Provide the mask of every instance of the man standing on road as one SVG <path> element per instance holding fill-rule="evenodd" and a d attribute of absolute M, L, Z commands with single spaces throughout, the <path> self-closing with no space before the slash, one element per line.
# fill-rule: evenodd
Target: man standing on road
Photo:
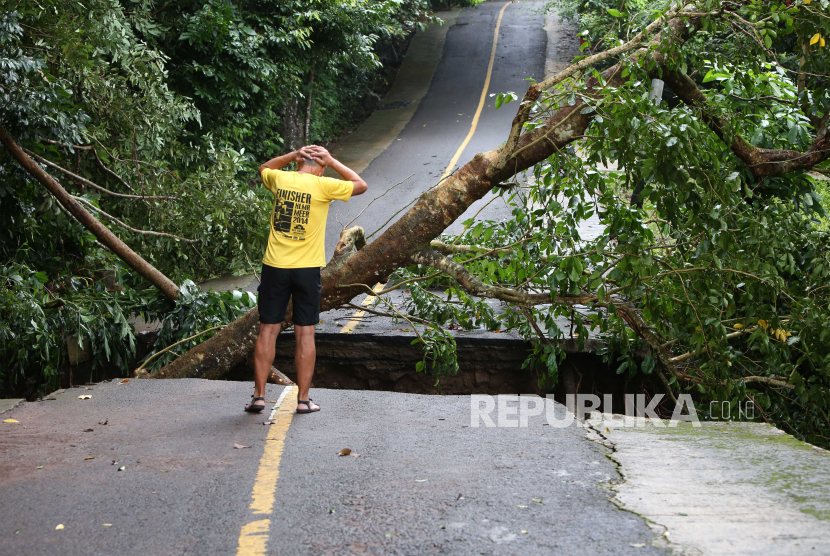
<path fill-rule="evenodd" d="M 296 344 L 295 361 L 299 391 L 297 413 L 312 413 L 321 409 L 309 399 L 309 390 L 315 365 L 316 351 L 314 340 L 315 326 L 319 320 L 321 292 L 321 267 L 325 266 L 325 228 L 330 202 L 335 199 L 344 201 L 367 190 L 367 185 L 358 174 L 338 161 L 323 147 L 308 146 L 271 160 L 260 166 L 259 171 L 264 185 L 274 196 L 269 239 L 263 262 L 258 300 L 260 326 L 255 351 L 255 390 L 251 401 L 244 409 L 249 412 L 260 412 L 265 408 L 264 396 L 266 383 L 275 355 L 275 344 L 285 317 L 289 298 L 293 299 L 293 319 Z M 333 168 L 344 180 L 321 177 L 326 166 Z M 298 162 L 298 172 L 281 171 L 290 162 Z"/>

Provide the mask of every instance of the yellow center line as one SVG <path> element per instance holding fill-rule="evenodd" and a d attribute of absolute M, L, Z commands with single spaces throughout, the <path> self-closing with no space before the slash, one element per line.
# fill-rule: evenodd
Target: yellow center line
<path fill-rule="evenodd" d="M 340 333 L 353 333 L 354 329 L 360 322 L 366 311 L 360 310 L 355 312 L 347 324 L 341 329 Z M 363 302 L 361 306 L 367 307 L 375 302 L 376 296 L 369 295 Z M 377 283 L 372 291 L 378 292 L 383 290 L 385 284 Z"/>
<path fill-rule="evenodd" d="M 271 515 L 273 511 L 281 457 L 283 452 L 286 435 L 297 406 L 297 386 L 285 388 L 271 415 L 271 420 L 275 422 L 269 426 L 265 447 L 259 466 L 252 491 L 250 508 L 252 516 Z M 250 522 L 242 526 L 238 542 L 237 556 L 253 556 L 266 554 L 271 518 L 265 518 Z"/>
<path fill-rule="evenodd" d="M 451 160 L 441 179 L 446 178 L 454 168 L 467 145 L 475 133 L 479 119 L 486 101 L 487 93 L 489 89 L 496 51 L 498 39 L 498 35 L 504 11 L 513 2 L 508 2 L 500 10 L 494 32 L 492 47 L 485 81 L 478 106 L 472 121 L 471 128 L 465 139 Z"/>

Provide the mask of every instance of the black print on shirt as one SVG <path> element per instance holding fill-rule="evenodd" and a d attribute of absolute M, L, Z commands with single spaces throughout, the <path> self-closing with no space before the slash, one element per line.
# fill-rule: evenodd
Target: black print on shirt
<path fill-rule="evenodd" d="M 278 188 L 275 194 L 275 202 L 272 223 L 273 230 L 278 234 L 288 239 L 305 241 L 311 205 L 311 194 Z"/>

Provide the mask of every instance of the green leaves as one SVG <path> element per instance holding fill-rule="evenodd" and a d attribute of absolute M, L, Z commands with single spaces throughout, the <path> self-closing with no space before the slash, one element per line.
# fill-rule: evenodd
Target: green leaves
<path fill-rule="evenodd" d="M 506 93 L 500 93 L 495 95 L 495 108 L 498 109 L 502 106 L 510 102 L 518 99 L 517 94 L 510 92 Z M 490 96 L 494 96 L 492 93 Z"/>

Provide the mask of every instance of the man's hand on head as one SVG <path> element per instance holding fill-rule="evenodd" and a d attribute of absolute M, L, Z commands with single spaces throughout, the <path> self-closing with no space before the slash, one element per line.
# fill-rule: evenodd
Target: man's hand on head
<path fill-rule="evenodd" d="M 310 159 L 314 156 L 311 150 L 312 147 L 304 146 L 294 152 L 294 161 L 300 162 L 304 159 Z"/>
<path fill-rule="evenodd" d="M 311 153 L 311 157 L 320 164 L 324 166 L 332 166 L 336 161 L 329 151 L 323 147 L 317 146 L 304 147 Z"/>

